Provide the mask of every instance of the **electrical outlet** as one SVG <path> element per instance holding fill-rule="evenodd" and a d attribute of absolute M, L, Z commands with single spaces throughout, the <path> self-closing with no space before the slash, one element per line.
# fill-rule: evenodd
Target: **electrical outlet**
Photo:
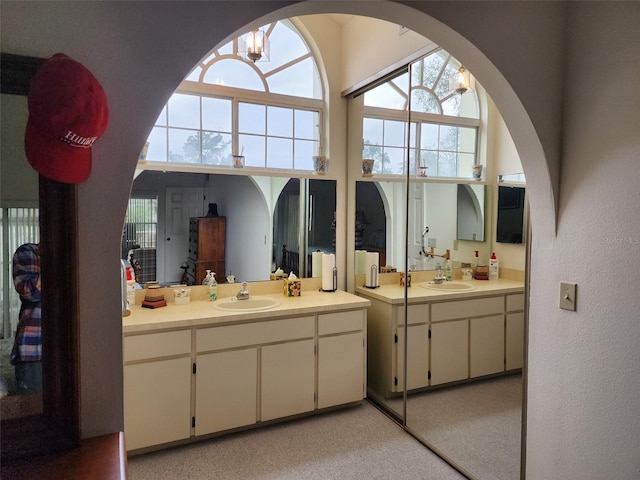
<path fill-rule="evenodd" d="M 576 302 L 577 284 L 565 282 L 560 282 L 560 301 L 559 305 L 561 309 L 572 311 L 576 311 Z"/>
<path fill-rule="evenodd" d="M 431 247 L 435 248 L 437 247 L 436 242 L 436 238 L 428 238 L 427 242 L 428 240 L 427 246 L 431 248 Z"/>

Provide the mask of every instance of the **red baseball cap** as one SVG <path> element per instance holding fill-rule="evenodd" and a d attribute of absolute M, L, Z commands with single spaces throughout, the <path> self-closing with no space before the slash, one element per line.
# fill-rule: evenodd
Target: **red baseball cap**
<path fill-rule="evenodd" d="M 63 54 L 55 54 L 41 65 L 32 80 L 28 98 L 29 115 L 25 133 L 25 149 L 27 158 L 31 166 L 45 177 L 64 183 L 81 183 L 87 179 L 91 171 L 92 156 L 91 147 L 107 128 L 109 116 L 106 96 L 100 84 L 90 71 L 78 62 Z"/>

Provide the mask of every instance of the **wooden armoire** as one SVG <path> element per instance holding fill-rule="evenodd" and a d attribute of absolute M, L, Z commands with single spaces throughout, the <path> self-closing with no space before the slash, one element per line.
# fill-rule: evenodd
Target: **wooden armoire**
<path fill-rule="evenodd" d="M 201 284 L 205 277 L 207 268 L 216 274 L 216 279 L 218 283 L 225 283 L 225 259 L 226 217 L 190 217 L 189 234 L 188 271 L 189 283 L 193 285 L 197 285 Z"/>

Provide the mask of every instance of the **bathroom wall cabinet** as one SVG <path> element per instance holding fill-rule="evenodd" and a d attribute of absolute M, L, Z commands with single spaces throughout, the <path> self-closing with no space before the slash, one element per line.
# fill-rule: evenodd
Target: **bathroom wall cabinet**
<path fill-rule="evenodd" d="M 234 324 L 192 327 L 169 332 L 125 335 L 125 431 L 128 451 L 149 449 L 173 442 L 194 440 L 200 437 L 312 412 L 329 407 L 361 401 L 365 395 L 365 360 L 366 310 L 361 309 L 250 321 Z"/>
<path fill-rule="evenodd" d="M 453 382 L 466 381 L 485 376 L 522 368 L 524 312 L 523 293 L 500 294 L 499 290 L 467 299 L 463 297 L 450 301 L 422 299 L 414 299 L 407 307 L 408 316 L 407 329 L 407 390 L 414 390 Z M 367 382 L 371 392 L 385 392 L 388 397 L 403 391 L 405 343 L 405 307 L 384 299 L 370 296 L 372 304 L 368 312 L 368 375 Z M 367 296 L 367 292 L 361 290 L 360 295 Z"/>

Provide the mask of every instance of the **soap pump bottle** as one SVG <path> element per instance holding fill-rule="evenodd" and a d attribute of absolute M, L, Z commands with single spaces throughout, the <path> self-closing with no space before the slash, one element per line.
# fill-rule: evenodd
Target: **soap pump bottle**
<path fill-rule="evenodd" d="M 215 272 L 211 272 L 211 279 L 209 283 L 209 301 L 213 301 L 217 299 L 217 286 L 218 288 L 217 282 L 215 276 Z"/>
<path fill-rule="evenodd" d="M 498 279 L 499 277 L 499 267 L 498 260 L 496 256 L 495 252 L 493 252 L 490 258 L 489 271 L 489 278 L 492 279 Z"/>
<path fill-rule="evenodd" d="M 452 279 L 452 267 L 450 259 L 447 259 L 445 265 L 445 277 L 446 281 L 451 281 Z"/>
<path fill-rule="evenodd" d="M 206 274 L 205 277 L 202 282 L 202 285 L 209 285 L 211 281 L 212 277 L 211 274 L 211 270 L 206 270 Z"/>

